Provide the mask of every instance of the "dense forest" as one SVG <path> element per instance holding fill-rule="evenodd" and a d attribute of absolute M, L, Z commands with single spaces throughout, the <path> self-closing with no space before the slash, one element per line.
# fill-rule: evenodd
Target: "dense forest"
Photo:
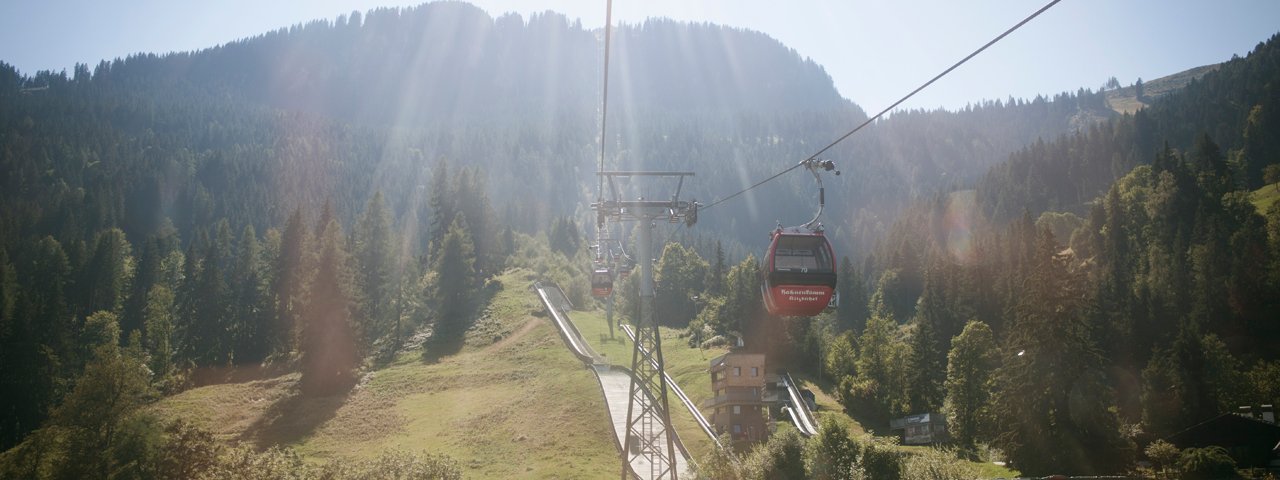
<path fill-rule="evenodd" d="M 424 355 L 445 355 L 486 299 L 487 279 L 509 266 L 526 266 L 563 284 L 576 305 L 590 305 L 586 283 L 599 151 L 609 169 L 691 170 L 699 174 L 684 193 L 707 204 L 791 165 L 868 117 L 862 108 L 842 98 L 822 68 L 760 32 L 655 19 L 615 30 L 608 138 L 599 145 L 602 34 L 554 13 L 493 17 L 468 4 L 445 2 L 319 20 L 192 53 L 145 54 L 29 76 L 0 61 L 0 385 L 0 451 L 0 477 L 171 476 L 185 461 L 212 465 L 204 473 L 217 479 L 214 448 L 203 433 L 136 413 L 156 397 L 215 380 L 224 366 L 252 365 L 303 372 L 302 388 L 317 395 L 351 386 L 362 369 L 382 363 L 427 331 Z M 843 406 L 869 426 L 908 412 L 946 411 L 964 454 L 974 455 L 978 444 L 998 446 L 1025 473 L 1121 471 L 1147 442 L 1238 404 L 1280 400 L 1280 354 L 1268 340 L 1280 331 L 1280 210 L 1257 211 L 1246 192 L 1275 181 L 1280 159 L 1280 47 L 1274 38 L 1133 115 L 1116 115 L 1100 91 L 981 102 L 958 111 L 898 111 L 829 153 L 845 174 L 827 180 L 826 228 L 842 257 L 839 310 L 813 319 L 766 319 L 760 316 L 758 253 L 774 223 L 807 221 L 817 200 L 811 177 L 794 174 L 703 214 L 697 227 L 661 232 L 670 241 L 656 265 L 660 318 L 699 344 L 745 333 L 789 364 L 832 378 Z M 444 459 L 392 455 L 384 463 L 456 472 Z M 242 452 L 242 461 L 302 468 L 285 454 Z M 331 466 L 330 478 L 357 474 L 358 466 Z"/>
<path fill-rule="evenodd" d="M 999 447 L 1023 474 L 1132 472 L 1136 460 L 1155 457 L 1150 445 L 1171 448 L 1160 439 L 1243 405 L 1274 404 L 1280 397 L 1280 352 L 1273 342 L 1280 325 L 1280 206 L 1261 210 L 1251 199 L 1251 190 L 1280 179 L 1273 110 L 1280 69 L 1276 36 L 1253 51 L 1139 112 L 1028 146 L 994 168 L 971 190 L 941 190 L 906 209 L 876 250 L 859 267 L 846 256 L 841 268 L 841 304 L 834 314 L 809 319 L 751 316 L 754 327 L 719 313 L 749 304 L 709 291 L 708 307 L 689 325 L 691 342 L 746 330 L 759 347 L 833 379 L 844 408 L 866 425 L 886 427 L 890 418 L 921 412 L 944 412 L 961 455 L 979 456 L 978 445 Z M 707 264 L 696 257 L 686 263 L 705 270 Z M 753 258 L 733 269 L 758 268 Z M 684 283 L 689 292 L 699 291 L 696 283 Z"/>

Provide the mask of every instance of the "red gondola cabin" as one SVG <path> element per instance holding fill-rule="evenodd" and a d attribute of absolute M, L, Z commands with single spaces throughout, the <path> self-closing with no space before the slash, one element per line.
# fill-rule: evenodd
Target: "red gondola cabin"
<path fill-rule="evenodd" d="M 765 259 L 764 282 L 762 286 L 763 300 L 769 313 L 778 316 L 813 316 L 822 312 L 828 305 L 832 297 L 837 279 L 833 249 L 821 231 L 812 232 L 798 229 L 790 231 L 780 229 L 773 231 L 773 237 Z"/>
<path fill-rule="evenodd" d="M 591 279 L 592 295 L 596 297 L 607 297 L 612 293 L 613 283 L 611 272 L 606 268 L 596 268 L 591 275 Z"/>

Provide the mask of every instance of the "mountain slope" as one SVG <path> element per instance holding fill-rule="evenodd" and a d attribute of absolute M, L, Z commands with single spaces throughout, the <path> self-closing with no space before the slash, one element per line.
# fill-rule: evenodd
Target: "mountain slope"
<path fill-rule="evenodd" d="M 1205 75 L 1218 69 L 1221 64 L 1215 64 L 1197 67 L 1144 82 L 1143 89 L 1143 98 L 1137 98 L 1137 86 L 1124 87 L 1105 91 L 1108 105 L 1115 111 L 1122 114 L 1133 114 L 1155 99 L 1182 89 L 1192 82 L 1201 78 Z"/>
<path fill-rule="evenodd" d="M 485 318 L 471 331 L 465 349 L 434 364 L 422 361 L 418 352 L 406 353 L 389 367 L 371 371 L 351 393 L 327 397 L 305 397 L 298 392 L 296 373 L 253 381 L 223 383 L 192 389 L 161 401 L 151 408 L 163 418 L 181 418 L 212 431 L 224 443 L 246 442 L 261 449 L 277 445 L 293 447 L 310 461 L 374 458 L 386 451 L 396 449 L 449 455 L 459 462 L 469 478 L 599 478 L 615 474 L 617 458 L 605 408 L 594 379 L 564 347 L 552 326 L 539 316 L 542 308 L 528 290 L 528 270 L 513 270 L 495 279 L 506 287 L 497 294 Z"/>

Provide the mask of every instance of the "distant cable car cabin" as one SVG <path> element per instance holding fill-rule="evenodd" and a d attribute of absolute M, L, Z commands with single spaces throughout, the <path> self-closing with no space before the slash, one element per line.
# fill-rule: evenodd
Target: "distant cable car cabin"
<path fill-rule="evenodd" d="M 613 284 L 612 274 L 609 269 L 604 267 L 596 267 L 591 275 L 591 279 L 592 295 L 596 297 L 607 297 L 612 294 Z"/>
<path fill-rule="evenodd" d="M 765 259 L 764 281 L 762 288 L 764 303 L 769 313 L 778 316 L 815 316 L 827 308 L 832 298 L 837 279 L 833 250 L 821 230 L 809 231 L 796 228 L 786 230 L 779 228 L 773 232 L 771 243 Z"/>

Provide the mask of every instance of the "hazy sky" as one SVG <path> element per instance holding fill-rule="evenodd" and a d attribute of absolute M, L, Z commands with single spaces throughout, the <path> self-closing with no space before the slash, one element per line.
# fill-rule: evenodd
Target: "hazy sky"
<path fill-rule="evenodd" d="M 981 99 L 1027 98 L 1085 87 L 1096 88 L 1114 75 L 1126 86 L 1139 77 L 1149 79 L 1244 54 L 1280 30 L 1280 0 L 1066 0 L 919 95 L 905 106 L 958 108 Z M 825 67 L 841 93 L 871 112 L 880 110 L 1037 9 L 1049 0 L 615 0 L 614 22 L 638 23 L 651 16 L 710 22 L 762 31 Z M 423 1 L 380 0 L 134 0 L 0 0 L 0 60 L 16 66 L 25 75 L 41 70 L 69 70 L 77 62 L 90 64 L 135 53 L 197 50 L 304 21 L 384 6 L 415 5 Z M 604 0 L 474 0 L 492 15 L 515 11 L 528 19 L 529 13 L 553 10 L 581 20 L 584 26 L 595 28 L 604 25 Z"/>

